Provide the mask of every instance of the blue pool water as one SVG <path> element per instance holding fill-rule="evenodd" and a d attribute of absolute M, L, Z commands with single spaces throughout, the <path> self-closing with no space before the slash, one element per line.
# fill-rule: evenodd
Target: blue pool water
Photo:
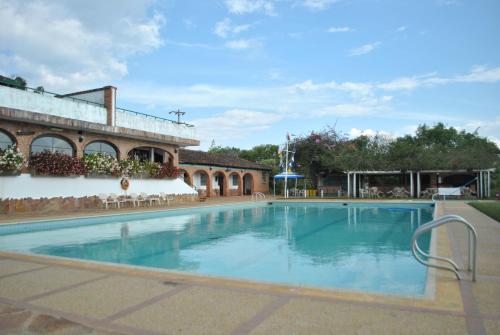
<path fill-rule="evenodd" d="M 4 250 L 151 267 L 201 274 L 278 283 L 334 288 L 407 295 L 423 295 L 426 287 L 426 269 L 413 258 L 410 247 L 412 233 L 418 226 L 432 219 L 433 208 L 428 204 L 373 204 L 311 203 L 261 203 L 248 205 L 176 210 L 169 211 L 14 225 L 0 227 L 0 250 Z M 422 248 L 428 252 L 430 236 L 420 240 Z"/>

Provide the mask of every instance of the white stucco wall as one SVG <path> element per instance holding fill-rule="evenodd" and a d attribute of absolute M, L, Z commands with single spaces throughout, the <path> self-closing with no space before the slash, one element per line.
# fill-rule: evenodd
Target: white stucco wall
<path fill-rule="evenodd" d="M 18 176 L 0 176 L 0 198 L 3 199 L 9 198 L 13 199 L 30 198 L 74 197 L 94 196 L 103 193 L 114 193 L 119 195 L 124 193 L 120 186 L 120 178 L 87 178 L 83 176 L 75 177 L 34 177 L 29 174 L 22 174 Z M 173 179 L 130 179 L 130 186 L 127 193 L 139 193 L 144 192 L 148 194 L 158 194 L 162 192 L 169 194 L 198 194 L 191 187 L 178 178 Z"/>
<path fill-rule="evenodd" d="M 66 99 L 56 98 L 50 95 L 46 95 L 2 86 L 0 86 L 0 106 L 10 108 L 57 116 L 96 123 L 106 124 L 107 120 L 107 112 L 105 108 L 96 105 L 83 102 L 77 102 Z"/>
<path fill-rule="evenodd" d="M 116 109 L 115 124 L 116 126 L 146 131 L 156 133 L 191 139 L 196 139 L 195 127 L 187 127 L 186 125 L 178 124 L 168 121 L 155 118 L 151 116 L 150 117 L 143 115 Z"/>

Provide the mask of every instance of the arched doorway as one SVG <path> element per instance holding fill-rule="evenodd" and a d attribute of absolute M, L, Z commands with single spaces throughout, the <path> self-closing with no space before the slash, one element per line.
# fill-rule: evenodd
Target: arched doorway
<path fill-rule="evenodd" d="M 248 173 L 243 176 L 243 195 L 252 195 L 254 192 L 254 185 L 253 176 L 249 173 Z"/>
<path fill-rule="evenodd" d="M 169 152 L 165 150 L 159 148 L 149 147 L 136 147 L 129 151 L 128 155 L 130 159 L 133 159 L 143 161 L 149 161 L 159 163 L 161 164 L 166 163 L 173 165 L 173 155 Z"/>
<path fill-rule="evenodd" d="M 227 182 L 226 177 L 224 173 L 220 171 L 218 171 L 213 174 L 213 189 L 216 196 L 227 196 Z"/>
<path fill-rule="evenodd" d="M 197 170 L 192 176 L 192 186 L 197 190 L 199 195 L 201 196 L 205 196 L 210 197 L 211 182 L 209 176 L 207 172 L 203 170 Z"/>
<path fill-rule="evenodd" d="M 182 180 L 187 184 L 191 186 L 193 186 L 192 178 L 191 177 L 188 172 L 184 170 L 180 170 L 179 172 L 179 176 L 178 178 Z"/>
<path fill-rule="evenodd" d="M 243 191 L 241 176 L 238 172 L 234 172 L 229 175 L 228 180 L 228 195 L 240 196 L 243 195 L 242 189 Z"/>

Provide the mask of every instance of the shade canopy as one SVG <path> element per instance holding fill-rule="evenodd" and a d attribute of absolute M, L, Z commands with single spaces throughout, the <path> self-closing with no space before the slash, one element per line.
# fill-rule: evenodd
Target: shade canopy
<path fill-rule="evenodd" d="M 297 179 L 304 179 L 305 177 L 294 172 L 283 172 L 279 174 L 274 176 L 274 179 L 277 180 L 285 179 L 285 175 L 287 179 L 292 179 L 290 180 Z"/>

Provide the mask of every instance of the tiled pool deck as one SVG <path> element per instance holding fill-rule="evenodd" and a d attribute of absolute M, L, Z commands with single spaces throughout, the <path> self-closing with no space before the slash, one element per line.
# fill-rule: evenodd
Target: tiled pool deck
<path fill-rule="evenodd" d="M 478 228 L 478 282 L 457 281 L 452 274 L 442 271 L 435 271 L 435 293 L 433 298 L 407 298 L 333 290 L 311 289 L 214 278 L 79 261 L 56 259 L 50 257 L 0 253 L 0 334 L 270 334 L 500 334 L 500 224 L 462 202 L 439 203 L 436 214 L 458 214 L 468 219 Z M 462 265 L 466 259 L 465 232 L 461 226 L 452 224 L 438 229 L 437 246 L 439 255 L 453 255 Z"/>

